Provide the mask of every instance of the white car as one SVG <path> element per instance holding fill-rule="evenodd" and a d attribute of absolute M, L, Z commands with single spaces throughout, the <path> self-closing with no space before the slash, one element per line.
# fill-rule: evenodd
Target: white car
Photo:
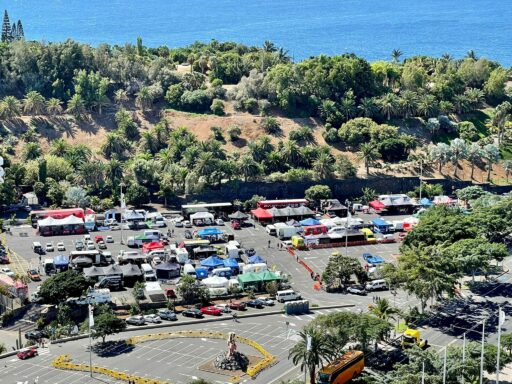
<path fill-rule="evenodd" d="M 192 228 L 192 226 L 191 222 L 187 220 L 188 221 L 184 221 L 183 224 L 185 228 Z"/>
<path fill-rule="evenodd" d="M 53 243 L 49 242 L 50 243 L 46 243 L 45 251 L 48 252 L 52 252 L 54 251 L 54 247 Z"/>
<path fill-rule="evenodd" d="M 161 323 L 162 321 L 160 317 L 158 315 L 154 314 L 150 314 L 148 315 L 144 315 L 144 320 L 148 323 Z"/>
<path fill-rule="evenodd" d="M 216 225 L 221 226 L 223 226 L 225 224 L 223 220 L 221 219 L 216 219 L 215 221 Z"/>
<path fill-rule="evenodd" d="M 259 300 L 266 306 L 272 306 L 276 303 L 271 298 L 267 297 L 259 297 L 258 300 Z"/>
<path fill-rule="evenodd" d="M 156 256 L 157 257 L 153 257 L 152 262 L 154 266 L 155 266 L 162 263 L 162 259 L 160 257 Z"/>
<path fill-rule="evenodd" d="M 145 317 L 138 315 L 136 316 L 131 316 L 129 317 L 125 320 L 127 324 L 134 325 L 144 325 L 145 323 Z"/>
<path fill-rule="evenodd" d="M 114 243 L 114 240 L 112 236 L 108 235 L 105 239 L 106 243 Z"/>
<path fill-rule="evenodd" d="M 89 240 L 87 243 L 87 250 L 95 250 L 95 245 L 93 241 Z"/>
<path fill-rule="evenodd" d="M 115 224 L 111 225 L 110 226 L 110 230 L 119 230 L 121 229 L 120 226 L 121 225 Z"/>
<path fill-rule="evenodd" d="M 181 221 L 176 221 L 175 223 L 175 227 L 178 228 L 182 228 L 183 226 L 183 222 Z"/>
<path fill-rule="evenodd" d="M 0 273 L 4 274 L 10 277 L 14 277 L 15 275 L 13 271 L 10 268 L 4 267 L 0 269 Z"/>
<path fill-rule="evenodd" d="M 222 313 L 231 313 L 232 311 L 228 304 L 218 304 L 214 306 L 219 309 L 220 309 Z"/>
<path fill-rule="evenodd" d="M 63 251 L 67 250 L 65 248 L 65 246 L 63 242 L 59 242 L 58 244 L 57 242 L 57 250 L 59 251 Z"/>

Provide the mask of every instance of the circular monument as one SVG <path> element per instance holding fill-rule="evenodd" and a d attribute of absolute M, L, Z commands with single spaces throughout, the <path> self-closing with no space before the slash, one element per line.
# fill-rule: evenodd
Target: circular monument
<path fill-rule="evenodd" d="M 236 337 L 234 332 L 230 332 L 228 338 L 228 351 L 223 352 L 216 357 L 213 363 L 216 368 L 222 370 L 235 371 L 240 370 L 245 371 L 249 365 L 249 361 L 248 357 L 241 353 L 237 351 L 236 341 Z"/>

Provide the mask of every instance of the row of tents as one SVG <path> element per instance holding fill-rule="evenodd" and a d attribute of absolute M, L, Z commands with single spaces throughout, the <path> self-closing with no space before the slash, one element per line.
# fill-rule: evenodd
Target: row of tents
<path fill-rule="evenodd" d="M 268 209 L 260 208 L 262 207 L 252 210 L 251 209 L 251 213 L 256 220 L 260 221 L 271 221 L 276 219 L 289 218 L 301 218 L 313 216 L 315 215 L 315 212 L 306 206 L 291 207 L 287 206 L 289 207 L 279 208 L 273 207 Z"/>

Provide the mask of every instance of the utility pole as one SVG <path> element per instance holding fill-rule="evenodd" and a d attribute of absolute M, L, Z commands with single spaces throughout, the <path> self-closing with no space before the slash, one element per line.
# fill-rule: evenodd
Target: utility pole
<path fill-rule="evenodd" d="M 124 212 L 126 205 L 125 206 L 125 201 L 123 193 L 123 187 L 125 186 L 123 182 L 121 182 L 119 186 L 120 186 L 120 197 L 121 217 L 120 224 L 121 240 L 121 244 L 124 244 L 123 229 L 123 220 Z"/>
<path fill-rule="evenodd" d="M 483 379 L 484 359 L 484 355 L 485 335 L 485 320 L 486 322 L 485 318 L 482 323 L 482 333 L 481 352 L 480 372 L 480 378 L 479 383 L 482 384 L 483 384 Z"/>
<path fill-rule="evenodd" d="M 496 384 L 500 384 L 500 361 L 501 341 L 501 328 L 505 321 L 505 313 L 501 310 L 501 306 L 499 306 L 498 309 L 498 342 L 497 361 L 496 380 Z"/>
<path fill-rule="evenodd" d="M 466 333 L 464 333 L 463 336 L 463 342 L 462 359 L 462 384 L 466 383 L 465 382 L 464 373 L 465 361 L 466 343 Z"/>
<path fill-rule="evenodd" d="M 447 346 L 445 346 L 444 351 L 444 355 L 443 372 L 443 384 L 446 384 L 446 377 L 447 353 Z"/>

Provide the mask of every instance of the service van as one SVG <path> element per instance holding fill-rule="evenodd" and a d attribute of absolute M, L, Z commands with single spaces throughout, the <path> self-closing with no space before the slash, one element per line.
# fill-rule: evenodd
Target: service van
<path fill-rule="evenodd" d="M 266 229 L 267 233 L 272 236 L 276 236 L 277 234 L 277 230 L 275 226 L 273 225 L 267 225 L 265 229 Z"/>
<path fill-rule="evenodd" d="M 195 269 L 193 265 L 191 264 L 185 264 L 183 267 L 183 275 L 187 275 L 195 277 L 197 277 L 197 274 Z"/>
<path fill-rule="evenodd" d="M 150 264 L 144 263 L 142 264 L 141 265 L 141 269 L 142 269 L 145 281 L 156 281 L 156 275 L 153 269 Z"/>
<path fill-rule="evenodd" d="M 377 280 L 376 280 L 368 282 L 365 287 L 366 291 L 370 291 L 387 290 L 388 288 L 387 282 L 385 280 L 381 279 Z"/>
<path fill-rule="evenodd" d="M 144 233 L 144 237 L 145 237 L 154 241 L 158 241 L 161 239 L 162 235 L 162 234 L 160 231 L 156 230 L 145 230 Z"/>
<path fill-rule="evenodd" d="M 107 288 L 111 290 L 118 290 L 122 289 L 123 285 L 123 281 L 121 276 L 107 276 L 102 278 L 99 282 L 94 285 L 95 288 Z"/>
<path fill-rule="evenodd" d="M 42 254 L 43 252 L 43 248 L 40 242 L 33 242 L 32 247 L 34 253 L 38 254 Z"/>
<path fill-rule="evenodd" d="M 282 303 L 288 301 L 292 301 L 301 299 L 301 295 L 292 290 L 284 290 L 282 291 L 278 291 L 276 295 L 276 299 L 277 301 Z"/>

